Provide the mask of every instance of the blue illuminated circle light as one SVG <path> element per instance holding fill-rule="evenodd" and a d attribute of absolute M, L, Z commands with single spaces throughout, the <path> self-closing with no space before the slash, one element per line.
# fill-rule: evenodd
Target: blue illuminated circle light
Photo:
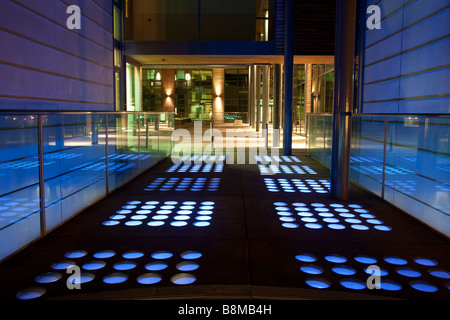
<path fill-rule="evenodd" d="M 203 202 L 189 200 L 185 201 L 159 201 L 155 200 L 144 202 L 134 200 L 127 203 L 118 210 L 105 221 L 101 224 L 111 227 L 121 225 L 129 227 L 134 227 L 145 226 L 152 227 L 171 226 L 176 228 L 190 226 L 201 228 L 207 227 L 211 225 L 213 211 L 215 207 L 215 201 L 201 201 Z M 74 251 L 73 255 L 82 254 Z"/>
<path fill-rule="evenodd" d="M 112 250 L 100 250 L 90 254 L 86 251 L 82 250 L 73 250 L 65 253 L 64 257 L 70 257 L 74 260 L 62 260 L 49 264 L 53 270 L 37 275 L 33 280 L 40 286 L 31 286 L 20 291 L 16 294 L 16 298 L 23 300 L 35 299 L 40 297 L 47 293 L 46 285 L 51 285 L 57 282 L 66 281 L 66 269 L 71 266 L 80 266 L 82 270 L 79 277 L 71 279 L 72 284 L 84 284 L 93 281 L 108 286 L 104 289 L 110 289 L 114 286 L 133 281 L 140 285 L 151 285 L 156 284 L 163 280 L 163 276 L 157 272 L 164 270 L 165 273 L 170 272 L 167 279 L 177 285 L 188 285 L 196 281 L 197 277 L 193 274 L 201 267 L 200 262 L 203 255 L 201 252 L 194 250 L 189 250 L 178 253 L 165 250 L 158 250 L 151 253 L 139 250 L 130 250 L 119 253 Z M 103 272 L 100 270 L 109 270 L 106 274 L 96 277 L 96 272 Z M 211 202 L 206 202 L 205 205 L 211 204 Z M 147 272 L 142 273 L 143 269 Z M 139 271 L 138 275 L 134 274 Z"/>
<path fill-rule="evenodd" d="M 370 290 L 367 285 L 368 276 L 357 277 L 361 275 L 372 275 L 380 276 L 379 289 L 393 292 L 402 290 L 404 288 L 409 287 L 421 292 L 428 293 L 432 293 L 441 290 L 449 290 L 449 283 L 433 283 L 421 278 L 428 273 L 433 276 L 436 282 L 440 281 L 444 282 L 450 279 L 450 272 L 443 269 L 431 268 L 430 270 L 430 265 L 436 266 L 439 263 L 435 260 L 426 258 L 415 258 L 413 263 L 407 259 L 396 256 L 387 256 L 380 258 L 367 255 L 357 255 L 352 257 L 336 254 L 328 254 L 321 256 L 309 253 L 300 253 L 294 257 L 299 269 L 304 276 L 305 282 L 308 286 L 319 289 L 325 289 L 334 286 L 334 283 L 325 277 L 332 273 L 343 278 L 336 280 L 340 286 L 351 290 Z M 374 273 L 374 265 L 377 269 L 378 274 Z M 343 263 L 349 263 L 345 266 Z M 411 267 L 404 266 L 411 265 Z"/>
<path fill-rule="evenodd" d="M 169 169 L 166 170 L 166 172 L 171 173 L 175 172 L 182 173 L 188 172 L 191 173 L 196 173 L 200 172 L 204 173 L 209 172 L 213 172 L 218 173 L 223 171 L 224 166 L 222 163 L 214 164 L 210 164 L 206 163 L 208 164 L 176 164 L 172 165 Z"/>
<path fill-rule="evenodd" d="M 300 165 L 289 165 L 281 164 L 277 165 L 273 164 L 269 165 L 262 164 L 258 164 L 258 167 L 262 175 L 282 173 L 287 174 L 309 174 L 313 175 L 318 173 L 313 169 L 306 165 L 298 166 Z"/>
<path fill-rule="evenodd" d="M 220 183 L 221 178 L 216 177 L 214 178 L 199 178 L 186 177 L 182 178 L 176 177 L 170 178 L 157 178 L 143 190 L 148 191 L 218 191 Z"/>
<path fill-rule="evenodd" d="M 264 178 L 265 183 L 268 191 L 273 192 L 280 192 L 280 191 L 292 193 L 294 192 L 309 193 L 329 193 L 330 184 L 328 180 L 321 180 L 307 179 L 303 180 L 299 179 L 271 178 Z"/>
<path fill-rule="evenodd" d="M 295 202 L 290 204 L 278 201 L 273 203 L 277 215 L 282 227 L 289 229 L 296 229 L 302 227 L 312 230 L 328 229 L 335 230 L 349 230 L 365 231 L 370 230 L 389 231 L 393 229 L 385 224 L 374 215 L 360 205 L 356 204 L 351 204 L 347 205 L 336 203 L 329 204 L 317 202 L 311 203 L 305 203 Z M 272 188 L 271 184 L 272 178 L 266 178 L 265 182 L 269 185 L 268 188 Z M 288 179 L 277 179 L 282 181 Z"/>

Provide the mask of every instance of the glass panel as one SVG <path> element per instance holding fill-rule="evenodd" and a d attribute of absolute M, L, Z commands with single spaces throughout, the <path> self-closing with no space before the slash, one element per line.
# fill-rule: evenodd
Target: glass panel
<path fill-rule="evenodd" d="M 106 194 L 105 131 L 104 115 L 67 114 L 65 115 L 48 115 L 43 117 L 43 136 L 45 191 L 46 223 L 46 229 L 50 230 L 87 207 Z"/>
<path fill-rule="evenodd" d="M 350 179 L 361 186 L 379 196 L 437 230 L 446 235 L 450 234 L 449 224 L 450 214 L 450 151 L 450 117 L 438 117 L 381 115 L 377 116 L 369 115 L 353 115 L 352 120 L 352 129 L 350 157 Z M 318 160 L 327 164 L 329 156 L 331 123 L 320 115 L 308 115 L 309 121 L 307 145 L 310 155 Z"/>
<path fill-rule="evenodd" d="M 332 118 L 331 116 L 319 115 L 309 115 L 310 119 L 308 140 L 309 142 L 309 150 L 310 154 L 320 162 L 325 163 L 326 134 L 327 122 L 327 118 Z"/>
<path fill-rule="evenodd" d="M 0 147 L 0 260 L 1 260 L 40 236 L 40 208 L 39 185 L 39 163 L 37 141 L 37 117 L 32 115 L 0 115 L 0 138 L 1 142 Z"/>
<path fill-rule="evenodd" d="M 385 128 L 384 124 L 385 116 L 352 116 L 352 136 L 350 156 L 350 178 L 355 182 L 378 195 L 382 197 L 383 165 L 384 143 L 384 136 Z"/>
<path fill-rule="evenodd" d="M 140 117 L 141 124 L 140 125 L 140 164 L 141 172 L 148 169 L 159 161 L 159 156 L 158 151 L 159 147 L 158 140 L 159 114 L 141 114 Z"/>
<path fill-rule="evenodd" d="M 401 207 L 407 207 L 412 198 L 426 204 L 434 209 L 450 215 L 450 199 L 449 195 L 450 187 L 449 132 L 450 118 L 402 116 L 389 118 L 386 166 L 386 199 Z"/>
<path fill-rule="evenodd" d="M 174 128 L 174 114 L 172 113 L 159 114 L 159 148 L 160 160 L 170 155 L 172 151 L 172 144 L 171 138 Z"/>
<path fill-rule="evenodd" d="M 138 175 L 140 165 L 141 171 L 147 169 L 170 154 L 172 147 L 171 136 L 174 129 L 174 113 L 139 114 L 135 113 L 100 114 L 62 113 L 56 114 L 42 115 L 42 137 L 45 207 L 45 230 L 50 231 L 77 213 L 83 210 L 106 195 L 107 191 L 107 177 L 109 182 L 109 191 L 116 189 Z M 40 203 L 39 174 L 40 169 L 38 143 L 38 117 L 34 115 L 11 115 L 0 115 L 0 138 L 3 142 L 0 147 L 0 261 L 9 256 L 42 235 Z M 106 133 L 106 123 L 109 129 Z"/>
<path fill-rule="evenodd" d="M 332 138 L 332 115 L 323 115 L 324 120 L 324 124 L 325 130 L 324 128 L 325 133 L 324 140 L 324 158 L 323 162 L 326 166 L 331 167 L 331 158 Z"/>
<path fill-rule="evenodd" d="M 137 114 L 108 114 L 108 155 L 109 191 L 114 190 L 138 175 L 139 169 L 138 130 Z"/>

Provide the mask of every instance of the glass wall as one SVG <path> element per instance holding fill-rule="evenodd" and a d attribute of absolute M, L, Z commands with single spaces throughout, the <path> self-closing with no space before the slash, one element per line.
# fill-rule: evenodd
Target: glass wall
<path fill-rule="evenodd" d="M 293 131 L 299 134 L 304 134 L 305 129 L 306 111 L 305 105 L 306 101 L 305 98 L 306 90 L 305 92 L 306 76 L 306 64 L 301 64 L 299 65 L 294 65 L 294 75 L 293 82 L 294 86 L 293 95 Z"/>
<path fill-rule="evenodd" d="M 42 136 L 44 160 L 45 216 L 46 230 L 50 230 L 69 218 L 76 212 L 80 211 L 106 195 L 105 172 L 105 157 L 106 153 L 105 144 L 105 115 L 91 114 L 50 114 L 42 117 L 43 127 Z"/>
<path fill-rule="evenodd" d="M 191 78 L 192 78 L 190 85 L 191 92 L 189 109 L 188 117 L 192 119 L 201 120 L 207 120 L 212 119 L 212 70 L 191 70 L 192 74 Z"/>
<path fill-rule="evenodd" d="M 331 114 L 333 109 L 334 97 L 334 65 L 324 64 L 302 64 L 298 65 L 294 65 L 293 116 L 293 131 L 298 134 L 305 135 L 307 130 L 307 114 L 312 113 Z"/>
<path fill-rule="evenodd" d="M 332 114 L 307 114 L 308 130 L 307 135 L 306 148 L 309 154 L 327 166 L 331 166 L 331 157 L 332 135 Z"/>
<path fill-rule="evenodd" d="M 312 65 L 312 100 L 311 113 L 332 113 L 333 108 L 334 86 L 334 65 Z"/>
<path fill-rule="evenodd" d="M 450 236 L 450 129 L 450 117 L 442 116 L 371 115 L 358 114 L 352 116 L 352 123 L 350 163 L 350 180 L 379 196 L 445 235 Z M 316 115 L 310 114 L 307 147 L 309 154 L 326 165 L 330 167 L 331 135 L 331 115 Z"/>
<path fill-rule="evenodd" d="M 173 131 L 174 121 L 173 113 L 65 113 L 32 115 L 24 114 L 4 114 L 0 116 L 0 137 L 3 142 L 0 147 L 0 261 L 47 233 L 138 175 L 169 155 L 172 149 L 171 135 Z"/>
<path fill-rule="evenodd" d="M 40 205 L 38 141 L 38 124 L 37 115 L 3 114 L 0 117 L 0 138 L 2 142 L 0 146 L 0 260 L 39 237 L 41 232 Z"/>
<path fill-rule="evenodd" d="M 248 122 L 247 116 L 248 104 L 248 68 L 243 69 L 225 69 L 225 109 L 224 122 L 233 122 L 236 120 L 241 120 L 245 123 Z"/>
<path fill-rule="evenodd" d="M 143 102 L 142 100 L 143 111 L 161 112 L 163 107 L 162 86 L 162 70 L 156 69 L 143 69 L 142 74 L 142 90 Z"/>

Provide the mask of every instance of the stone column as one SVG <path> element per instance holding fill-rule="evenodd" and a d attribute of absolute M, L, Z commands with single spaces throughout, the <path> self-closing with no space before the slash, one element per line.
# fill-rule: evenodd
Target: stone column
<path fill-rule="evenodd" d="M 213 69 L 213 80 L 212 78 L 213 96 L 212 117 L 214 122 L 219 123 L 224 123 L 224 100 L 225 78 L 225 69 Z"/>

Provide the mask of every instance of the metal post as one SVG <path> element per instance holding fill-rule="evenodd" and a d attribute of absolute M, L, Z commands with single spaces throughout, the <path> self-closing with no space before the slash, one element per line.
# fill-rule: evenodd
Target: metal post
<path fill-rule="evenodd" d="M 268 64 L 263 66 L 262 91 L 262 120 L 263 128 L 267 127 L 266 126 L 266 123 L 268 123 L 269 103 L 270 77 L 270 72 Z"/>
<path fill-rule="evenodd" d="M 260 66 L 256 66 L 256 91 L 256 130 L 258 133 L 260 129 L 261 115 L 261 107 L 260 103 L 261 87 L 261 77 Z"/>
<path fill-rule="evenodd" d="M 285 34 L 285 43 L 284 62 L 285 72 L 284 79 L 285 77 L 284 86 L 285 93 L 284 95 L 285 99 L 284 112 L 283 141 L 284 155 L 292 155 L 292 105 L 293 97 L 292 99 L 293 89 L 293 13 L 294 9 L 293 0 L 285 0 L 285 26 L 284 30 Z"/>
<path fill-rule="evenodd" d="M 253 121 L 252 124 L 252 128 L 256 128 L 256 106 L 257 88 L 257 83 L 256 79 L 257 73 L 257 66 L 255 65 L 252 66 L 253 70 L 253 87 L 252 106 L 252 117 Z"/>
<path fill-rule="evenodd" d="M 388 124 L 388 118 L 386 115 L 384 122 L 384 135 L 383 154 L 383 160 L 382 179 L 382 183 L 381 198 L 383 198 L 384 200 L 385 188 L 385 178 L 386 162 L 387 148 L 387 144 Z"/>
<path fill-rule="evenodd" d="M 146 125 L 146 149 L 150 148 L 149 147 L 149 132 L 150 118 L 149 120 L 148 115 L 146 115 L 145 117 L 146 121 L 145 119 Z"/>
<path fill-rule="evenodd" d="M 350 151 L 351 119 L 353 100 L 354 45 L 356 17 L 356 0 L 338 0 L 336 6 L 335 59 L 335 87 L 333 117 L 333 128 L 330 176 L 331 197 L 346 201 L 349 197 L 349 163 Z"/>
<path fill-rule="evenodd" d="M 40 226 L 41 236 L 46 234 L 46 227 L 45 204 L 45 185 L 44 166 L 43 135 L 43 130 L 42 115 L 37 115 L 38 127 L 38 146 L 39 168 L 39 183 L 40 205 Z"/>

